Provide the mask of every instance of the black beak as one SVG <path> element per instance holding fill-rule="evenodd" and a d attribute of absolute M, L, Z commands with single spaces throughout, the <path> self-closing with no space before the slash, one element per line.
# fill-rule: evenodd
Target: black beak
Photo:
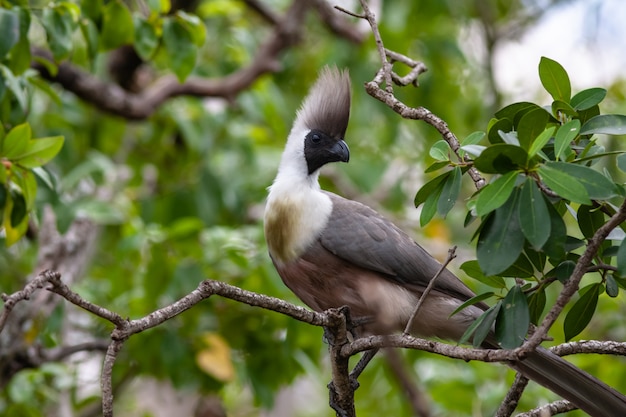
<path fill-rule="evenodd" d="M 330 150 L 331 153 L 335 155 L 339 158 L 338 160 L 342 162 L 349 162 L 350 153 L 347 145 L 343 140 L 339 140 L 334 144 Z"/>

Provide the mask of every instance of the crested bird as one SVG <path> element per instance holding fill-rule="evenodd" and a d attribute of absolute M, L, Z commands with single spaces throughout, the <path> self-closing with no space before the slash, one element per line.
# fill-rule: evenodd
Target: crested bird
<path fill-rule="evenodd" d="M 276 177 L 269 189 L 264 216 L 264 230 L 270 256 L 275 267 L 286 286 L 309 307 L 317 311 L 348 306 L 353 317 L 368 318 L 362 330 L 362 334 L 390 334 L 404 329 L 422 293 L 441 267 L 440 263 L 397 226 L 369 207 L 321 189 L 318 180 L 321 168 L 328 163 L 349 161 L 350 153 L 344 138 L 349 119 L 351 96 L 350 78 L 347 71 L 325 66 L 298 110 L 281 159 Z M 544 348 L 540 347 L 522 360 L 508 363 L 512 368 L 571 402 L 591 416 L 598 417 L 626 415 L 626 397 L 611 387 Z M 425 299 L 410 330 L 413 335 L 459 341 L 468 327 L 488 307 L 482 303 L 474 304 L 451 317 L 452 312 L 475 294 L 450 271 L 444 269 Z M 499 348 L 492 336 L 483 344 L 485 348 Z"/>

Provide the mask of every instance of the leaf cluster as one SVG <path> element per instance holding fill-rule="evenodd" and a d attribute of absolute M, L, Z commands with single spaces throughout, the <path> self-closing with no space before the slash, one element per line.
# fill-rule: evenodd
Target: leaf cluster
<path fill-rule="evenodd" d="M 477 242 L 477 260 L 463 264 L 462 269 L 470 276 L 505 293 L 503 297 L 492 292 L 482 294 L 469 301 L 467 305 L 495 296 L 500 300 L 481 316 L 467 332 L 466 340 L 473 334 L 476 347 L 481 344 L 494 326 L 497 340 L 504 348 L 515 348 L 523 342 L 530 323 L 538 324 L 546 307 L 546 289 L 555 283 L 568 280 L 580 256 L 578 250 L 593 238 L 597 230 L 614 214 L 626 195 L 624 184 L 614 180 L 606 166 L 614 158 L 621 172 L 626 172 L 626 156 L 623 151 L 609 152 L 599 143 L 600 135 L 620 135 L 626 133 L 626 116 L 617 114 L 601 115 L 599 105 L 607 94 L 603 88 L 590 88 L 572 95 L 568 74 L 560 64 L 544 56 L 539 63 L 539 76 L 543 86 L 553 100 L 549 107 L 527 102 L 513 103 L 496 112 L 484 132 L 474 132 L 463 140 L 456 159 L 447 142 L 439 141 L 433 145 L 429 154 L 436 160 L 429 171 L 451 167 L 424 185 L 416 194 L 415 204 L 422 207 L 420 220 L 423 226 L 437 214 L 444 216 L 453 208 L 460 194 L 462 176 L 471 166 L 490 177 L 487 185 L 479 189 L 467 203 L 466 226 L 477 220 L 479 224 L 474 235 Z M 579 290 L 579 297 L 565 317 L 564 332 L 566 341 L 573 338 L 585 328 L 594 314 L 599 296 L 604 293 L 611 297 L 617 297 L 620 288 L 626 288 L 626 248 L 623 229 L 618 229 L 602 244 L 591 265 L 585 266 L 596 272 L 591 284 Z M 506 278 L 516 278 L 521 284 L 507 284 Z M 577 230 L 572 230 L 570 216 L 577 224 Z"/>

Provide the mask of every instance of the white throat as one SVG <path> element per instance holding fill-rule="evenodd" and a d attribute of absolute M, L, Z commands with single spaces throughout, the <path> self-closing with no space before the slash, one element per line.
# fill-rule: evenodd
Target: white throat
<path fill-rule="evenodd" d="M 303 147 L 303 139 L 309 130 L 296 123 L 289 136 L 281 161 L 277 175 L 270 189 L 265 210 L 265 233 L 270 253 L 275 262 L 284 264 L 297 259 L 320 235 L 325 228 L 332 210 L 332 203 L 329 196 L 323 193 L 319 187 L 318 178 L 319 173 L 315 172 L 309 175 Z"/>

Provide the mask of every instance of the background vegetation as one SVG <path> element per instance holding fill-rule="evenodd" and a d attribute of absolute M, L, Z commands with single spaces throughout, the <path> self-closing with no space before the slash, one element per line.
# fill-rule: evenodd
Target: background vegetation
<path fill-rule="evenodd" d="M 11 155 L 3 148 L 3 165 L 14 167 L 13 186 L 5 186 L 6 213 L 13 213 L 24 195 L 24 212 L 5 216 L 0 258 L 0 289 L 7 294 L 17 291 L 45 266 L 58 268 L 73 289 L 87 299 L 130 318 L 140 317 L 188 293 L 207 277 L 297 303 L 278 277 L 266 253 L 261 221 L 266 188 L 271 182 L 296 109 L 324 63 L 349 68 L 353 82 L 354 103 L 347 138 L 353 158 L 350 164 L 325 170 L 323 186 L 385 212 L 442 259 L 450 245 L 459 243 L 462 260 L 473 259 L 469 240 L 478 225 L 463 228 L 464 203 L 420 228 L 419 213 L 411 204 L 418 188 L 438 174 L 423 170 L 435 160 L 429 148 L 441 137 L 428 125 L 404 120 L 366 94 L 362 86 L 381 66 L 367 28 L 316 0 L 301 9 L 285 1 L 170 0 L 120 1 L 40 1 L 0 0 L 0 126 L 26 148 Z M 117 415 L 181 415 L 216 416 L 226 409 L 229 416 L 332 416 L 327 401 L 328 364 L 321 330 L 283 316 L 214 297 L 173 320 L 131 339 L 125 346 L 114 373 Z M 494 82 L 494 56 L 499 45 L 531 28 L 546 10 L 566 1 L 542 2 L 488 0 L 463 3 L 434 1 L 380 2 L 379 19 L 385 46 L 425 62 L 429 71 L 420 77 L 420 87 L 395 90 L 407 105 L 424 106 L 440 116 L 460 138 L 486 128 L 495 111 L 510 102 Z M 19 305 L 0 337 L 0 413 L 9 416 L 96 416 L 99 409 L 99 368 L 111 326 L 53 297 L 42 296 Z M 416 351 L 401 352 L 401 364 L 378 357 L 361 378 L 356 397 L 359 416 L 410 415 L 413 409 L 402 392 L 401 378 L 407 374 L 424 397 L 431 415 L 493 415 L 514 376 L 504 366 L 447 359 Z M 616 298 L 601 297 L 595 319 L 578 338 L 624 340 L 622 293 Z M 619 358 L 591 356 L 571 359 L 618 389 L 626 390 Z M 214 80 L 217 86 L 171 95 L 154 107 L 133 106 L 132 99 L 147 99 L 145 92 L 169 91 L 175 77 L 181 82 Z M 602 113 L 624 113 L 624 80 L 616 80 L 608 89 Z M 532 385 L 519 405 L 524 410 L 556 398 L 550 392 Z M 34 138 L 50 138 L 35 162 L 25 161 L 30 129 Z M 100 81 L 82 89 L 63 69 L 75 69 Z M 225 76 L 250 67 L 260 69 L 248 82 Z M 617 137 L 602 137 L 602 145 L 609 150 L 624 149 Z M 549 105 L 553 100 L 529 92 L 525 99 Z M 460 200 L 471 197 L 473 184 L 464 180 Z M 564 340 L 561 323 L 552 332 L 555 344 Z M 614 164 L 607 166 L 617 182 L 624 179 Z M 546 293 L 549 305 L 559 291 L 551 287 Z M 121 90 L 129 100 L 112 107 Z M 488 288 L 475 280 L 466 280 L 478 291 Z M 77 354 L 65 348 L 88 342 Z M 285 17 L 301 24 L 294 28 L 281 20 Z M 258 60 L 258 53 L 267 51 L 271 60 Z M 480 63 L 471 48 L 482 50 Z M 276 37 L 275 50 L 265 49 Z M 151 89 L 157 79 L 163 89 Z"/>

